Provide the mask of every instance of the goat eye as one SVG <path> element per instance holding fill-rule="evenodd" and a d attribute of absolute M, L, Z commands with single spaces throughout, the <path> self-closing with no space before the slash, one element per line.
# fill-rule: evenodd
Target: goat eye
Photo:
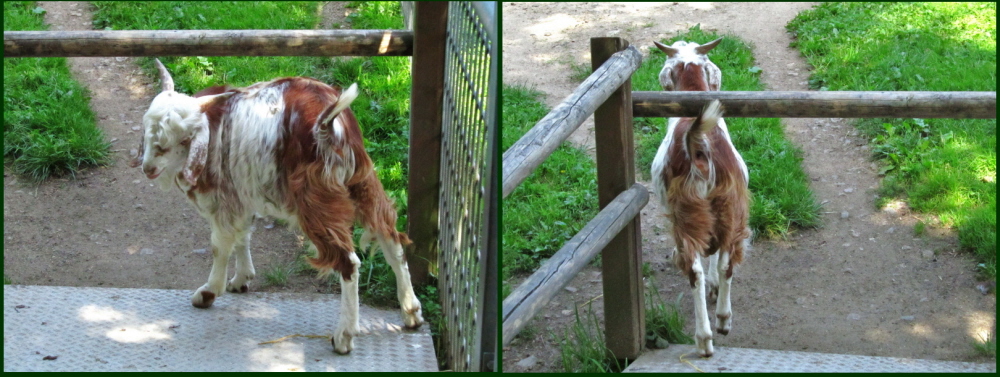
<path fill-rule="evenodd" d="M 180 145 L 185 146 L 189 146 L 190 142 L 190 139 L 183 139 L 180 143 Z"/>

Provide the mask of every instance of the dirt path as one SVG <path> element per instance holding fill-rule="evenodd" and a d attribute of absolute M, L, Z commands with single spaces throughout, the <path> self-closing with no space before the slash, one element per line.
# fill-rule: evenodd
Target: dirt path
<path fill-rule="evenodd" d="M 196 289 L 207 279 L 211 263 L 209 225 L 178 192 L 164 192 L 153 186 L 138 168 L 129 168 L 130 154 L 137 147 L 141 133 L 141 118 L 160 86 L 141 73 L 133 58 L 69 58 L 69 65 L 74 76 L 92 92 L 91 105 L 106 136 L 112 143 L 113 163 L 106 167 L 85 170 L 74 179 L 66 178 L 49 180 L 36 187 L 22 184 L 12 175 L 4 175 L 4 273 L 16 284 L 139 288 Z M 306 292 L 331 292 L 330 286 L 315 279 L 311 272 L 291 276 L 286 287 L 261 287 L 263 273 L 272 267 L 292 265 L 301 248 L 298 237 L 289 230 L 259 221 L 251 246 L 257 273 L 253 289 L 260 291 Z M 51 30 L 91 30 L 92 10 L 87 2 L 40 2 Z M 343 3 L 332 3 L 325 6 L 322 27 L 345 22 Z"/>
<path fill-rule="evenodd" d="M 980 361 L 971 348 L 973 337 L 995 329 L 995 295 L 981 295 L 975 288 L 974 261 L 956 253 L 958 242 L 948 230 L 931 230 L 927 236 L 915 237 L 912 230 L 917 218 L 900 205 L 887 210 L 875 210 L 874 197 L 879 180 L 864 139 L 843 119 L 785 119 L 786 135 L 805 151 L 803 166 L 813 181 L 811 187 L 824 208 L 823 229 L 800 231 L 781 242 L 758 240 L 736 276 L 733 290 L 734 328 L 728 337 L 717 336 L 715 344 L 722 346 L 946 360 Z M 570 80 L 570 64 L 589 63 L 589 37 L 621 36 L 647 53 L 653 41 L 668 37 L 699 23 L 703 29 L 737 36 L 755 45 L 755 57 L 770 90 L 806 90 L 810 68 L 796 50 L 787 47 L 792 40 L 784 27 L 795 15 L 816 3 L 503 3 L 503 77 L 506 84 L 525 83 L 547 94 L 545 103 L 554 107 L 578 85 Z M 573 318 L 573 307 L 593 300 L 595 311 L 603 311 L 599 269 L 588 268 L 530 324 L 533 337 L 516 340 L 504 350 L 504 371 L 562 371 L 558 347 L 551 335 L 561 336 Z M 673 245 L 654 199 L 642 212 L 643 256 L 655 269 L 654 278 L 662 298 L 670 300 L 684 292 L 684 313 L 690 317 L 693 313 L 688 284 L 665 259 L 666 250 Z M 570 139 L 593 153 L 593 122 L 591 118 Z M 694 333 L 690 322 L 686 332 Z"/>

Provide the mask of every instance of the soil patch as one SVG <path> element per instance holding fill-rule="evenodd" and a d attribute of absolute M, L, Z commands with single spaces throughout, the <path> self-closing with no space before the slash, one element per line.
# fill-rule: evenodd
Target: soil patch
<path fill-rule="evenodd" d="M 919 238 L 912 231 L 918 218 L 902 204 L 881 210 L 875 208 L 875 191 L 880 181 L 866 143 L 846 119 L 784 119 L 785 134 L 805 152 L 803 166 L 813 181 L 811 187 L 824 209 L 822 229 L 798 231 L 783 242 L 758 240 L 735 275 L 732 294 L 734 323 L 730 336 L 715 336 L 717 346 L 964 361 L 989 361 L 975 354 L 970 343 L 987 332 L 995 334 L 995 295 L 982 295 L 975 287 L 975 263 L 967 255 L 959 254 L 957 238 L 948 230 L 933 229 Z M 795 49 L 788 47 L 792 39 L 784 27 L 795 15 L 817 3 L 503 3 L 503 79 L 508 84 L 526 84 L 546 94 L 545 104 L 555 107 L 579 85 L 570 79 L 572 65 L 589 64 L 589 37 L 620 36 L 647 54 L 654 40 L 666 38 L 700 23 L 703 29 L 733 35 L 752 43 L 762 79 L 770 90 L 806 90 L 810 67 Z M 532 338 L 520 337 L 504 348 L 503 371 L 562 371 L 558 346 L 552 335 L 561 336 L 574 319 L 573 309 L 590 302 L 602 318 L 603 306 L 599 268 L 588 267 L 530 323 Z M 657 201 L 652 199 L 642 212 L 643 258 L 653 267 L 655 285 L 664 300 L 672 300 L 683 292 L 684 313 L 691 319 L 693 312 L 689 284 L 664 257 L 673 244 Z M 592 116 L 569 139 L 593 155 L 594 147 Z M 693 321 L 689 320 L 687 332 L 693 334 Z"/>

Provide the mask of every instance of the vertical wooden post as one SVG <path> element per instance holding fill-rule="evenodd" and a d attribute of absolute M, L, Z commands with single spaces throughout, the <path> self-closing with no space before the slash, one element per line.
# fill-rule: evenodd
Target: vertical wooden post
<path fill-rule="evenodd" d="M 644 299 L 641 278 L 641 241 L 639 216 L 636 216 L 611 242 L 602 252 L 602 274 L 605 321 L 605 335 L 608 348 L 616 359 L 635 359 L 640 353 L 644 338 Z M 635 170 L 631 94 L 631 80 L 628 80 L 611 95 L 595 112 L 595 131 L 599 202 L 602 209 L 616 197 L 635 183 Z M 591 38 L 592 67 L 595 71 L 613 54 L 628 47 L 628 42 L 620 38 Z"/>
<path fill-rule="evenodd" d="M 414 44 L 412 62 L 412 84 L 411 97 L 407 232 L 413 244 L 408 250 L 407 260 L 413 285 L 422 285 L 426 283 L 431 266 L 436 264 L 438 252 L 438 216 L 440 181 L 439 176 L 440 166 L 445 55 L 448 2 L 415 2 L 414 28 Z"/>

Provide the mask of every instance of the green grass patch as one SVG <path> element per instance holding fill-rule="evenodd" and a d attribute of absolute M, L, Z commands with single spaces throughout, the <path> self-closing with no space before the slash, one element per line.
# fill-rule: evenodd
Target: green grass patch
<path fill-rule="evenodd" d="M 614 358 L 608 356 L 612 354 L 606 346 L 603 327 L 593 311 L 592 305 L 588 305 L 588 309 L 583 318 L 580 317 L 579 308 L 575 309 L 575 320 L 570 329 L 565 330 L 562 338 L 558 340 L 563 368 L 566 373 L 605 373 L 620 372 L 624 367 Z"/>
<path fill-rule="evenodd" d="M 756 235 L 774 238 L 784 238 L 796 227 L 804 228 L 819 226 L 819 207 L 809 187 L 808 177 L 801 168 L 802 152 L 784 137 L 782 124 L 778 118 L 727 118 L 726 123 L 734 143 L 746 162 L 750 173 L 749 187 L 752 194 L 750 225 Z M 721 91 L 760 91 L 765 89 L 760 80 L 760 68 L 755 66 L 751 48 L 748 44 L 735 37 L 727 35 L 720 44 L 709 53 L 712 61 L 719 67 L 723 74 Z M 635 118 L 634 125 L 637 150 L 637 164 L 644 179 L 650 179 L 650 169 L 657 150 L 666 133 L 667 118 Z M 657 49 L 650 49 L 651 53 L 633 76 L 633 91 L 661 91 L 658 76 L 667 56 Z M 669 45 L 678 40 L 701 43 L 705 43 L 717 39 L 719 35 L 701 30 L 698 25 L 686 32 L 661 42 Z"/>
<path fill-rule="evenodd" d="M 694 339 L 683 331 L 686 322 L 685 317 L 681 312 L 681 301 L 684 295 L 683 293 L 679 294 L 673 302 L 665 302 L 655 288 L 655 284 L 650 280 L 645 293 L 646 342 L 648 348 L 665 348 L 667 344 L 695 344 Z"/>
<path fill-rule="evenodd" d="M 803 12 L 787 26 L 797 37 L 795 44 L 815 69 L 810 79 L 811 86 L 818 89 L 864 91 L 996 91 L 996 3 L 825 3 L 812 10 Z M 972 251 L 981 264 L 981 273 L 995 280 L 996 242 L 996 119 L 864 119 L 856 123 L 859 130 L 869 138 L 874 157 L 882 161 L 884 178 L 880 191 L 880 205 L 893 200 L 906 200 L 912 209 L 936 216 L 942 225 L 956 228 L 963 247 Z"/>
<path fill-rule="evenodd" d="M 596 170 L 594 162 L 582 151 L 568 144 L 563 144 L 504 201 L 503 262 L 503 276 L 509 277 L 513 274 L 532 271 L 555 252 L 597 214 Z M 505 151 L 550 110 L 539 101 L 543 93 L 521 86 L 511 86 L 505 85 L 503 89 L 503 117 L 504 127 L 502 146 Z M 509 293 L 509 288 L 505 288 L 503 293 Z"/>
<path fill-rule="evenodd" d="M 15 173 L 29 181 L 38 182 L 52 176 L 74 175 L 85 167 L 102 165 L 110 162 L 110 143 L 106 142 L 102 131 L 97 127 L 94 112 L 89 108 L 90 95 L 86 88 L 72 78 L 65 58 L 5 58 L 4 63 L 4 151 L 5 165 Z M 48 30 L 43 21 L 44 10 L 31 2 L 20 1 L 16 2 L 4 2 L 4 31 L 23 31 Z"/>
<path fill-rule="evenodd" d="M 996 350 L 996 339 L 994 335 L 989 334 L 986 339 L 982 339 L 973 343 L 973 346 L 976 353 L 983 356 L 991 357 L 995 358 Z"/>

